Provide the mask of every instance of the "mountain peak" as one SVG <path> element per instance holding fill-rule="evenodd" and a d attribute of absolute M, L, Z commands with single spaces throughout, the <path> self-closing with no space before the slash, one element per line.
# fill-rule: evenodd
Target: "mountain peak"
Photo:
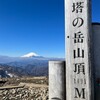
<path fill-rule="evenodd" d="M 39 56 L 39 55 L 33 52 L 31 52 L 22 56 L 20 57 L 32 57 Z"/>

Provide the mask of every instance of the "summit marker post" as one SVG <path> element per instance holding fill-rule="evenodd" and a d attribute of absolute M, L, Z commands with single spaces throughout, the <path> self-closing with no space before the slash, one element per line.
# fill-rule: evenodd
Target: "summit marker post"
<path fill-rule="evenodd" d="M 91 0 L 65 0 L 65 30 L 66 38 L 65 36 L 66 44 L 66 93 L 67 91 L 66 96 L 67 100 L 94 100 L 93 94 L 92 89 L 93 91 L 92 82 L 92 78 L 91 74 L 92 74 L 91 62 L 90 57 L 91 59 L 90 52 L 90 35 L 92 30 L 91 25 Z"/>

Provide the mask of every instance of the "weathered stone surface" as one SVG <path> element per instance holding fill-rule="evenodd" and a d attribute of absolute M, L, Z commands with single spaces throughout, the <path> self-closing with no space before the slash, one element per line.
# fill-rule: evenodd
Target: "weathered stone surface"
<path fill-rule="evenodd" d="M 46 87 L 47 88 L 43 87 L 42 88 L 38 87 L 40 88 L 36 87 L 38 88 L 30 87 L 32 88 L 26 87 L 22 88 L 12 89 L 4 90 L 0 90 L 0 94 L 1 92 L 0 96 L 0 100 L 49 100 L 48 97 L 49 93 L 48 95 L 48 88 Z"/>
<path fill-rule="evenodd" d="M 91 8 L 91 0 L 65 0 L 65 22 L 66 44 L 66 86 L 67 96 L 66 94 L 67 100 L 93 100 L 93 95 L 91 89 L 93 88 L 92 86 L 91 67 L 90 44 L 90 34 L 92 34 L 91 29 L 92 31 L 91 24 L 91 12 L 90 14 Z"/>
<path fill-rule="evenodd" d="M 65 100 L 65 61 L 49 61 L 49 100 Z M 56 99 L 57 98 L 59 99 Z"/>

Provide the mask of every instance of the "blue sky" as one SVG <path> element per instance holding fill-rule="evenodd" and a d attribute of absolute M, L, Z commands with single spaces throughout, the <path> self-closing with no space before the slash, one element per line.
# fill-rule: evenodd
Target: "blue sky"
<path fill-rule="evenodd" d="M 92 0 L 92 22 L 99 22 L 100 24 L 100 0 Z"/>
<path fill-rule="evenodd" d="M 34 52 L 42 56 L 53 57 L 64 57 L 65 53 L 65 49 L 64 24 L 64 1 L 62 0 L 0 0 L 0 55 L 17 56 L 21 56 L 25 54 L 30 52 Z M 93 0 L 92 6 L 93 4 L 92 11 L 92 18 L 94 22 L 100 22 L 100 12 L 99 7 L 100 1 L 98 0 Z"/>

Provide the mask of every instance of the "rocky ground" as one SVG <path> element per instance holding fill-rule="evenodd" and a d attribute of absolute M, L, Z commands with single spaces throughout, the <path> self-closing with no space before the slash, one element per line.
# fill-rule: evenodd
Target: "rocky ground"
<path fill-rule="evenodd" d="M 37 77 L 33 78 L 25 78 L 25 80 L 24 82 L 24 78 L 20 79 L 17 79 L 18 81 L 17 80 L 15 85 L 14 83 L 16 82 L 11 82 L 11 80 L 16 80 L 14 79 L 8 79 L 6 80 L 10 80 L 5 83 L 5 84 L 0 87 L 0 100 L 49 100 L 48 97 L 49 93 L 48 95 L 48 78 L 44 77 L 40 78 L 42 77 L 38 78 L 40 77 L 36 78 Z M 30 80 L 32 81 L 29 81 Z M 7 84 L 8 83 L 10 84 Z"/>

